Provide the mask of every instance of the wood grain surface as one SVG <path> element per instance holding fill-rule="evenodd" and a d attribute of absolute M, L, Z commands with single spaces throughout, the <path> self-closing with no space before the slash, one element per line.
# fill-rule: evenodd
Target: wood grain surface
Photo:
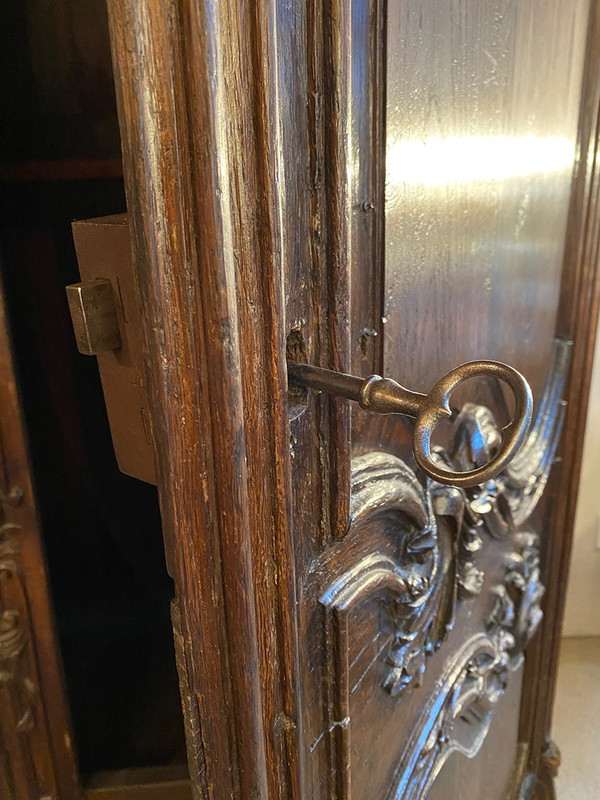
<path fill-rule="evenodd" d="M 518 647 L 507 644 L 507 564 L 522 563 L 535 598 L 529 622 L 538 624 L 539 578 L 537 544 L 523 556 L 511 514 L 524 498 L 510 493 L 510 475 L 483 497 L 462 498 L 475 527 L 497 521 L 483 538 L 476 565 L 461 565 L 460 547 L 475 546 L 449 511 L 435 525 L 430 516 L 435 490 L 414 475 L 406 421 L 372 418 L 320 393 L 291 393 L 288 406 L 285 357 L 363 374 L 382 369 L 414 389 L 423 389 L 456 363 L 477 356 L 504 358 L 524 370 L 539 398 L 550 368 L 562 282 L 580 332 L 563 323 L 563 293 L 557 333 L 577 336 L 571 387 L 582 379 L 590 346 L 596 282 L 592 258 L 567 261 L 561 278 L 563 248 L 595 225 L 595 205 L 582 220 L 591 172 L 580 200 L 570 201 L 571 172 L 594 100 L 577 123 L 587 18 L 586 3 L 522 7 L 496 1 L 468 15 L 458 3 L 435 15 L 413 2 L 398 16 L 392 4 L 365 2 L 214 4 L 110 0 L 109 12 L 137 280 L 141 303 L 163 523 L 176 585 L 178 660 L 197 797 L 275 798 L 400 796 L 405 766 L 412 799 L 440 774 L 438 792 L 466 783 L 474 792 L 500 760 L 505 774 L 493 791 L 507 784 L 517 747 Z M 524 666 L 524 717 L 533 765 L 541 753 L 550 687 L 534 698 L 532 664 L 551 672 L 548 628 Z M 561 494 L 552 493 L 530 521 L 539 531 L 549 591 L 546 625 L 556 625 L 564 552 L 554 553 L 543 523 L 558 516 Z M 462 176 L 447 155 L 447 176 L 409 179 L 422 140 L 458 142 L 473 151 Z M 483 687 L 478 700 L 495 699 L 493 747 L 483 745 L 492 717 L 476 703 L 464 743 L 450 701 L 478 673 Z M 372 514 L 355 513 L 363 465 L 385 453 L 386 480 L 370 482 Z M 496 383 L 482 380 L 468 399 L 491 410 L 502 424 L 509 410 Z M 520 165 L 508 179 L 488 171 L 509 143 L 507 163 Z M 419 617 L 419 591 L 440 600 L 434 619 Z M 390 149 L 417 143 L 391 177 Z M 480 437 L 492 443 L 495 428 L 484 411 L 476 412 Z M 468 459 L 471 441 L 445 450 L 447 458 Z M 390 481 L 394 488 L 381 504 L 378 492 Z M 470 760 L 447 749 L 458 742 Z M 387 66 L 387 106 L 381 101 Z M 499 675 L 496 695 L 487 683 Z M 494 651 L 492 633 L 505 643 Z"/>
<path fill-rule="evenodd" d="M 283 241 L 281 209 L 287 185 L 281 179 L 276 81 L 277 77 L 273 8 L 262 2 L 246 6 L 152 2 L 144 5 L 118 1 L 108 3 L 124 155 L 124 168 L 146 340 L 147 374 L 157 452 L 157 469 L 163 521 L 174 544 L 173 562 L 191 701 L 198 705 L 206 770 L 199 793 L 243 797 L 299 797 L 296 694 L 295 594 L 288 498 L 291 494 L 288 417 L 280 412 L 286 403 L 285 339 L 281 253 Z M 292 31 L 294 10 L 283 11 L 288 30 Z"/>

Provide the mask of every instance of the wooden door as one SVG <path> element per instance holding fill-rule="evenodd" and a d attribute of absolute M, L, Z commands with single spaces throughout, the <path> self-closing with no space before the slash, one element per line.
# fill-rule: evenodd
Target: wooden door
<path fill-rule="evenodd" d="M 595 177 L 598 48 L 596 2 L 517 4 L 498 0 L 430 5 L 419 0 L 218 3 L 108 1 L 138 288 L 140 296 L 163 522 L 176 593 L 173 609 L 190 767 L 197 797 L 365 799 L 486 798 L 529 796 L 557 760 L 547 743 L 557 637 L 587 388 L 586 366 L 597 308 Z M 472 358 L 496 358 L 516 366 L 532 382 L 536 420 L 522 450 L 500 476 L 480 487 L 457 490 L 431 481 L 414 465 L 410 419 L 369 415 L 342 399 L 288 385 L 286 358 L 364 376 L 378 372 L 424 392 L 447 370 Z M 480 379 L 452 399 L 458 411 L 439 436 L 438 459 L 461 471 L 488 460 L 511 413 L 510 401 L 496 379 Z M 552 470 L 568 397 L 572 401 L 560 469 Z"/>

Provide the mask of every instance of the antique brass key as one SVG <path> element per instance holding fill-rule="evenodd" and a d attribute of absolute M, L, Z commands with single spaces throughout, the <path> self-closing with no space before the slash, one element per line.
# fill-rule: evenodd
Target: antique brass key
<path fill-rule="evenodd" d="M 413 442 L 414 454 L 418 465 L 426 474 L 437 482 L 458 487 L 468 487 L 483 483 L 495 477 L 512 459 L 525 439 L 532 416 L 533 405 L 530 387 L 524 377 L 515 369 L 501 362 L 489 361 L 473 361 L 458 366 L 439 380 L 428 394 L 410 391 L 391 379 L 373 375 L 365 379 L 298 362 L 288 362 L 288 374 L 290 383 L 325 392 L 358 402 L 363 409 L 381 414 L 401 413 L 416 419 Z M 433 459 L 431 451 L 431 439 L 434 429 L 442 420 L 450 418 L 452 412 L 449 405 L 450 395 L 462 382 L 477 376 L 495 377 L 505 382 L 512 390 L 515 401 L 514 417 L 503 430 L 503 442 L 495 456 L 485 465 L 463 472 L 452 471 Z"/>

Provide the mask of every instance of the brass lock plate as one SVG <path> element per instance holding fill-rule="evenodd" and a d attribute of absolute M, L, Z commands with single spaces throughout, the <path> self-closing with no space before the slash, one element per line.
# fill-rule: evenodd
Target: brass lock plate
<path fill-rule="evenodd" d="M 117 349 L 122 345 L 111 281 L 103 278 L 85 283 L 74 284 L 66 287 L 67 297 L 78 349 L 82 354 L 92 355 Z"/>
<path fill-rule="evenodd" d="M 126 213 L 74 222 L 72 228 L 81 279 L 81 283 L 66 288 L 78 348 L 83 354 L 96 354 L 116 458 L 121 472 L 151 483 L 156 484 L 153 440 L 143 366 L 142 329 L 133 272 L 130 234 Z"/>

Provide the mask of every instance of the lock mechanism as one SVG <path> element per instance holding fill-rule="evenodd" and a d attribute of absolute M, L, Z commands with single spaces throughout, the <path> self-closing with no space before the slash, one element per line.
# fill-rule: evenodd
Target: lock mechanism
<path fill-rule="evenodd" d="M 126 215 L 121 214 L 74 222 L 72 228 L 81 282 L 65 287 L 78 349 L 83 355 L 96 355 L 116 459 L 122 472 L 150 483 L 156 483 L 153 439 L 147 394 L 145 386 L 141 322 L 133 272 L 130 233 Z"/>
<path fill-rule="evenodd" d="M 288 374 L 290 384 L 329 393 L 355 401 L 364 409 L 380 414 L 401 413 L 415 418 L 413 445 L 416 462 L 429 477 L 438 482 L 458 487 L 467 487 L 484 483 L 498 475 L 515 455 L 526 437 L 533 410 L 531 391 L 524 377 L 512 367 L 496 361 L 475 361 L 458 366 L 436 383 L 428 394 L 410 391 L 391 379 L 373 375 L 366 379 L 288 360 Z M 154 451 L 148 401 L 143 374 L 143 353 L 138 301 L 134 281 L 129 228 L 125 214 L 73 223 L 73 233 L 82 281 L 66 288 L 78 348 L 81 353 L 97 356 L 116 457 L 122 472 L 155 484 Z M 449 403 L 452 392 L 464 381 L 477 376 L 495 377 L 509 385 L 514 396 L 515 409 L 512 421 L 502 430 L 503 441 L 498 451 L 487 464 L 464 472 L 451 471 L 437 457 L 431 443 L 433 432 L 438 424 L 452 415 Z"/>

